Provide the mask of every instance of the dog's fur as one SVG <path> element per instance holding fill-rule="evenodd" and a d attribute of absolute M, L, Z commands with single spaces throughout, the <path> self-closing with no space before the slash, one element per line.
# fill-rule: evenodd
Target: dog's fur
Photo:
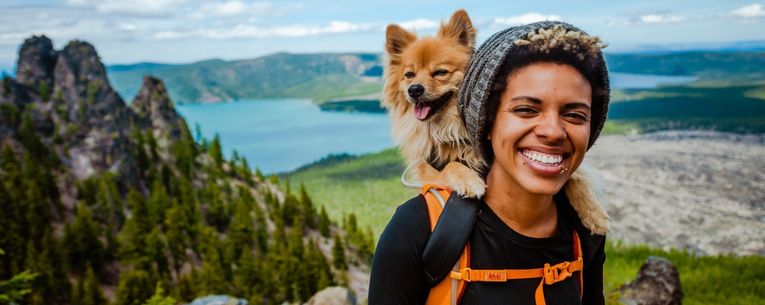
<path fill-rule="evenodd" d="M 468 135 L 457 110 L 457 95 L 467 65 L 474 51 L 476 32 L 465 10 L 457 10 L 447 24 L 442 23 L 436 36 L 417 39 L 415 34 L 393 24 L 388 26 L 386 32 L 386 52 L 387 58 L 384 70 L 385 78 L 382 106 L 388 109 L 392 123 L 392 134 L 409 166 L 414 170 L 415 179 L 422 183 L 434 184 L 447 186 L 461 195 L 469 197 L 481 197 L 485 191 L 485 183 L 476 170 L 484 166 L 484 162 L 470 146 Z M 415 117 L 415 108 L 418 103 L 432 106 L 426 119 Z M 420 85 L 424 90 L 421 96 L 414 97 L 409 93 L 410 87 Z"/>

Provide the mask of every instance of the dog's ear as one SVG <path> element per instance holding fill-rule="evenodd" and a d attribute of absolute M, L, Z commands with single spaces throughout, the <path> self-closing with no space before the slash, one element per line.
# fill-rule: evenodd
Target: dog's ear
<path fill-rule="evenodd" d="M 446 37 L 452 37 L 457 39 L 461 43 L 473 49 L 475 45 L 476 35 L 476 31 L 466 11 L 461 8 L 454 13 L 447 24 L 442 23 L 437 36 Z"/>
<path fill-rule="evenodd" d="M 410 43 L 416 40 L 416 35 L 410 32 L 395 24 L 392 24 L 387 27 L 386 32 L 386 49 L 389 55 L 397 55 L 401 53 Z"/>

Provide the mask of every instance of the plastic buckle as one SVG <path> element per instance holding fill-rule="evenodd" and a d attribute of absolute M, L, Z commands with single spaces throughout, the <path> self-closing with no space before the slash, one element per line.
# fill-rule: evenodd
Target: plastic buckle
<path fill-rule="evenodd" d="M 460 272 L 453 271 L 449 274 L 452 279 L 465 281 L 467 282 L 471 282 L 470 271 L 472 270 L 469 268 L 464 268 L 460 270 Z"/>
<path fill-rule="evenodd" d="M 545 264 L 544 269 L 544 276 L 545 284 L 550 285 L 563 280 L 573 275 L 569 270 L 570 262 L 563 262 L 552 266 L 548 263 Z"/>

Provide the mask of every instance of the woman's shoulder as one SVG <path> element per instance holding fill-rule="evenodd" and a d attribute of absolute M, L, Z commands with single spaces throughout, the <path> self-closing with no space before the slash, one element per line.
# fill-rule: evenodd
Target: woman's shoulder
<path fill-rule="evenodd" d="M 397 207 L 385 230 L 405 231 L 409 233 L 420 232 L 424 231 L 429 232 L 429 225 L 430 225 L 428 212 L 424 197 L 421 195 L 417 195 Z"/>

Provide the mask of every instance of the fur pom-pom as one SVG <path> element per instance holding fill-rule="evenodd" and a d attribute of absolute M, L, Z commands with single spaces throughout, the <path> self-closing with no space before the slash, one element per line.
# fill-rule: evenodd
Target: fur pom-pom
<path fill-rule="evenodd" d="M 565 192 L 572 206 L 576 211 L 583 225 L 587 228 L 594 234 L 605 235 L 609 230 L 609 217 L 600 203 L 595 193 L 590 179 L 580 167 L 569 180 L 565 187 Z"/>

